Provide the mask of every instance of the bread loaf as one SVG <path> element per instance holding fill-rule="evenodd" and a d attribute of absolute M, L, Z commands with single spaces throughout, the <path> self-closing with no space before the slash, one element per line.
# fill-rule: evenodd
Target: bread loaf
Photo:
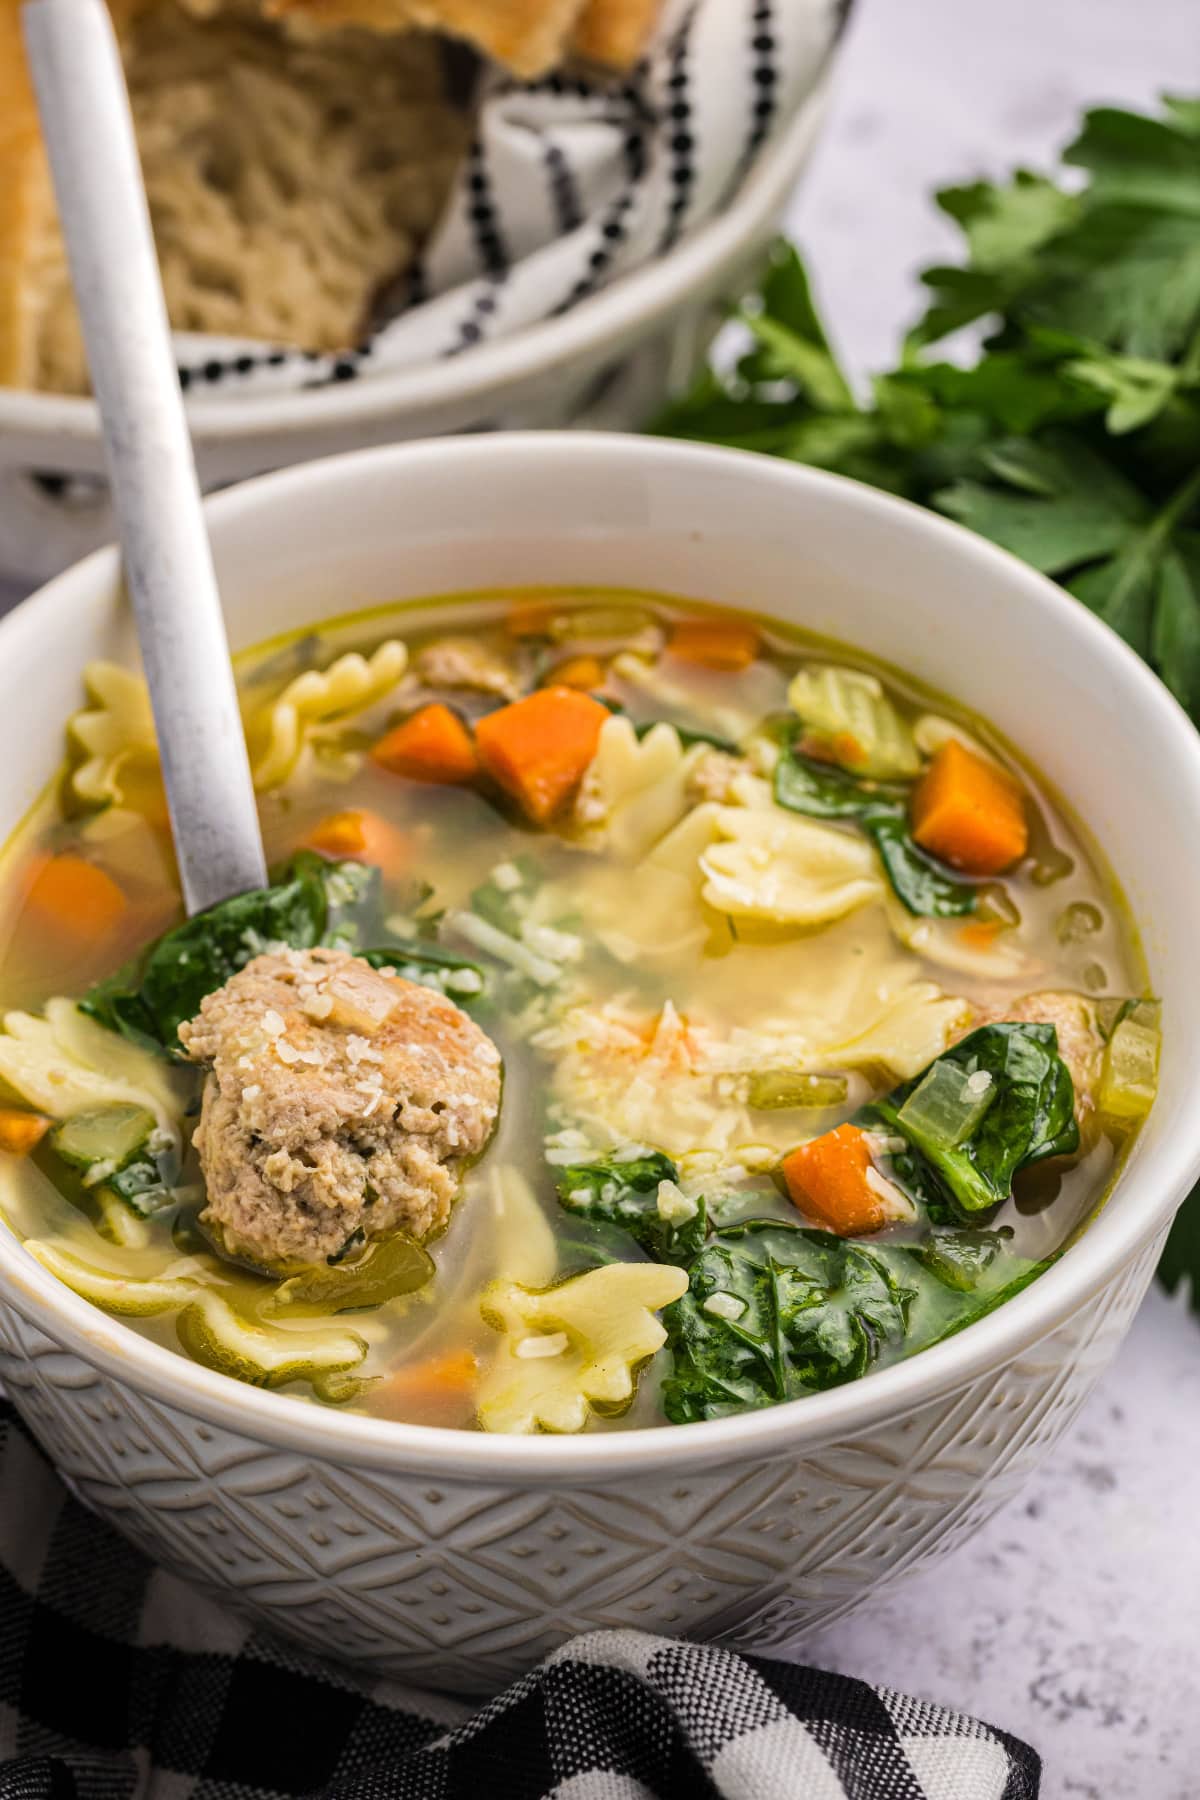
<path fill-rule="evenodd" d="M 469 135 L 469 117 L 448 98 L 436 30 L 464 39 L 521 74 L 538 74 L 573 53 L 619 68 L 631 64 L 644 48 L 662 0 L 109 0 L 121 42 L 169 314 L 175 329 L 330 352 L 355 345 L 368 328 L 375 298 L 400 277 L 440 215 Z M 72 393 L 87 390 L 87 371 L 47 165 L 20 38 L 18 0 L 0 2 L 0 384 Z"/>
<path fill-rule="evenodd" d="M 440 213 L 467 141 L 470 119 L 446 99 L 439 43 L 420 33 L 385 39 L 350 29 L 299 42 L 242 0 L 209 17 L 209 0 L 123 0 L 117 18 L 168 308 L 174 328 L 332 351 L 362 339 L 376 294 L 401 273 Z M 0 186 L 0 383 L 70 392 L 86 390 L 86 369 L 49 179 L 10 0 L 0 0 L 0 147 L 5 177 Z"/>

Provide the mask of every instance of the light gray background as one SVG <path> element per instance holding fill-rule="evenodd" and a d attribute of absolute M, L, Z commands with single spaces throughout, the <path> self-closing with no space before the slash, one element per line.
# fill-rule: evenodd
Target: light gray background
<path fill-rule="evenodd" d="M 950 1560 L 840 1625 L 813 1636 L 810 1660 L 969 1710 L 1035 1743 L 1047 1761 L 1043 1800 L 1198 1800 L 1200 1778 L 1200 1325 L 1156 1291 L 1151 1294 L 1122 1355 L 1068 1438 L 1019 1500 Z M 789 220 L 810 259 L 837 345 L 859 373 L 886 364 L 920 301 L 914 272 L 954 251 L 955 234 L 927 200 L 932 187 L 1025 164 L 1047 167 L 1083 106 L 1101 101 L 1149 102 L 1158 90 L 1200 91 L 1200 0 L 857 0 L 825 137 Z"/>

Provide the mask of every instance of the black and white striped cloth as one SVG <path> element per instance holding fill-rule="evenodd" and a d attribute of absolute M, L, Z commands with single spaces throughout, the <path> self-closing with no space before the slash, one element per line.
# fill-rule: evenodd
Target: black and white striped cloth
<path fill-rule="evenodd" d="M 642 63 L 625 79 L 585 81 L 554 75 L 529 84 L 492 72 L 479 96 L 476 134 L 443 220 L 409 282 L 402 311 L 353 352 L 325 357 L 265 348 L 259 343 L 192 337 L 178 340 L 181 375 L 194 400 L 343 381 L 440 360 L 567 311 L 612 281 L 672 249 L 684 234 L 719 212 L 737 190 L 760 150 L 819 83 L 851 0 L 668 0 L 653 45 Z"/>
<path fill-rule="evenodd" d="M 474 1714 L 465 1703 L 355 1677 L 263 1638 L 147 1561 L 68 1496 L 9 1408 L 0 1401 L 0 1800 L 521 1800 L 1036 1800 L 1041 1763 L 1026 1745 L 959 1713 L 848 1678 L 630 1632 L 601 1632 L 576 1640 Z"/>

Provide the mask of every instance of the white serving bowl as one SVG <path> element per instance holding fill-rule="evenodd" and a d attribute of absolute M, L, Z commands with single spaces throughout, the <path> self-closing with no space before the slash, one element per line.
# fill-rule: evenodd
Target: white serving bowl
<path fill-rule="evenodd" d="M 617 436 L 535 434 L 443 441 L 360 453 L 263 478 L 210 502 L 211 530 L 232 638 L 237 647 L 377 602 L 480 587 L 552 583 L 637 585 L 759 611 L 868 648 L 997 722 L 1079 812 L 1124 880 L 1165 1009 L 1160 1096 L 1107 1205 L 1059 1264 L 995 1313 L 926 1353 L 839 1390 L 718 1422 L 580 1437 L 512 1439 L 381 1422 L 242 1386 L 147 1341 L 63 1288 L 0 1228 L 0 1379 L 79 1494 L 154 1557 L 307 1646 L 427 1683 L 481 1689 L 516 1674 L 574 1631 L 613 1624 L 709 1638 L 766 1652 L 796 1648 L 806 1627 L 846 1612 L 880 1584 L 949 1549 L 1011 1495 L 1071 1419 L 1120 1341 L 1150 1278 L 1165 1228 L 1200 1166 L 1194 1071 L 1200 1064 L 1200 740 L 1165 690 L 1109 630 L 1052 584 L 959 527 L 865 487 L 763 458 Z M 0 625 L 0 826 L 10 831 L 54 771 L 85 661 L 131 650 L 115 554 L 106 550 L 62 576 Z"/>
<path fill-rule="evenodd" d="M 744 286 L 773 235 L 817 138 L 836 49 L 827 59 L 820 80 L 756 163 L 731 204 L 668 254 L 600 291 L 564 315 L 440 363 L 315 389 L 234 399 L 190 393 L 187 408 L 201 482 L 208 491 L 298 461 L 372 445 L 456 432 L 572 425 L 624 430 L 639 427 L 691 378 L 720 320 L 724 303 Z M 0 387 L 0 579 L 42 581 L 114 536 L 97 408 L 90 398 L 55 396 Z"/>

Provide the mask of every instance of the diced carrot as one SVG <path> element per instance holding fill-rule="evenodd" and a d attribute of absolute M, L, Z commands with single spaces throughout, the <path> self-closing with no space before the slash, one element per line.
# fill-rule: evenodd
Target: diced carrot
<path fill-rule="evenodd" d="M 996 937 L 1004 927 L 1002 921 L 995 919 L 989 920 L 970 920 L 960 927 L 959 934 L 960 942 L 970 949 L 986 951 L 992 947 Z"/>
<path fill-rule="evenodd" d="M 680 622 L 673 627 L 668 642 L 668 651 L 681 659 L 718 671 L 735 672 L 745 669 L 756 659 L 760 644 L 759 634 L 754 627 L 739 621 L 722 619 L 700 619 Z"/>
<path fill-rule="evenodd" d="M 41 930 L 80 949 L 110 937 L 126 911 L 127 899 L 121 887 L 104 870 L 76 855 L 66 852 L 39 858 L 31 872 L 25 896 L 28 916 Z"/>
<path fill-rule="evenodd" d="M 35 1148 L 50 1128 L 51 1120 L 45 1116 L 17 1108 L 0 1107 L 0 1150 L 18 1156 L 26 1155 Z"/>
<path fill-rule="evenodd" d="M 882 1196 L 873 1189 L 868 1179 L 872 1164 L 866 1135 L 860 1127 L 844 1124 L 797 1148 L 783 1159 L 782 1170 L 790 1198 L 801 1212 L 829 1230 L 844 1236 L 873 1232 L 887 1222 L 887 1212 Z"/>
<path fill-rule="evenodd" d="M 390 874 L 397 874 L 411 862 L 411 845 L 406 835 L 376 813 L 366 809 L 349 809 L 326 816 L 306 835 L 302 845 L 333 858 L 342 858 L 370 863 Z"/>
<path fill-rule="evenodd" d="M 474 1394 L 479 1374 L 478 1359 L 472 1351 L 464 1349 L 430 1357 L 400 1367 L 378 1384 L 373 1399 L 374 1406 L 385 1415 L 404 1417 L 416 1412 L 434 1415 L 438 1412 L 454 1411 L 461 1416 Z"/>
<path fill-rule="evenodd" d="M 543 824 L 566 803 L 595 754 L 602 728 L 610 716 L 608 709 L 589 695 L 565 686 L 551 686 L 484 716 L 476 727 L 476 741 L 483 765 L 502 787 L 517 798 L 530 818 Z"/>
<path fill-rule="evenodd" d="M 951 737 L 940 747 L 912 795 L 911 808 L 914 838 L 920 845 L 956 868 L 977 875 L 999 874 L 1024 856 L 1029 841 L 1021 790 L 1008 774 Z"/>
<path fill-rule="evenodd" d="M 537 602 L 522 602 L 513 606 L 506 616 L 505 627 L 509 635 L 518 638 L 548 636 L 550 622 L 558 609 L 544 600 Z"/>
<path fill-rule="evenodd" d="M 548 677 L 547 685 L 560 685 L 586 691 L 594 690 L 602 686 L 605 679 L 605 667 L 597 657 L 588 654 L 569 658 L 557 666 Z"/>
<path fill-rule="evenodd" d="M 812 759 L 841 766 L 850 769 L 861 767 L 867 760 L 867 755 L 857 738 L 850 732 L 841 732 L 829 737 L 814 733 L 805 733 L 800 744 L 801 752 Z"/>
<path fill-rule="evenodd" d="M 445 704 L 439 702 L 424 706 L 389 732 L 374 747 L 371 754 L 377 764 L 393 773 L 417 780 L 447 784 L 470 781 L 478 773 L 478 759 L 470 733 L 461 719 Z"/>

